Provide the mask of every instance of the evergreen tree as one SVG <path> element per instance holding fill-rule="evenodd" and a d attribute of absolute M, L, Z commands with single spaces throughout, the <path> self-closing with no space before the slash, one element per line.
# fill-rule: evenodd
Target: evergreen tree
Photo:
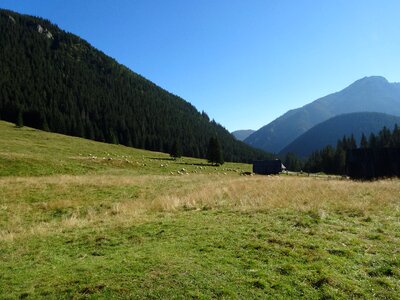
<path fill-rule="evenodd" d="M 345 135 L 342 139 L 338 140 L 336 150 L 329 145 L 319 151 L 316 151 L 311 154 L 305 164 L 304 169 L 308 172 L 324 172 L 330 174 L 345 174 L 346 170 L 345 162 L 347 150 L 351 150 L 356 148 L 354 136 L 347 138 Z M 371 132 L 368 142 L 365 134 L 362 134 L 360 144 L 360 148 L 365 148 L 375 149 L 389 147 L 395 148 L 400 147 L 400 129 L 396 123 L 392 133 L 389 128 L 383 127 L 377 136 Z"/>
<path fill-rule="evenodd" d="M 224 162 L 223 156 L 220 144 L 217 138 L 212 137 L 211 139 L 210 137 L 207 154 L 207 158 L 209 162 L 218 165 L 222 165 Z"/>
<path fill-rule="evenodd" d="M 382 147 L 388 147 L 390 146 L 391 134 L 390 130 L 389 130 L 385 125 L 379 133 L 378 138 L 378 147 L 384 148 Z"/>
<path fill-rule="evenodd" d="M 334 174 L 341 174 L 341 175 L 345 174 L 346 158 L 346 152 L 341 148 L 336 148 L 336 149 L 333 160 L 334 162 L 333 166 L 333 170 L 332 170 Z"/>
<path fill-rule="evenodd" d="M 305 164 L 304 169 L 307 172 L 312 173 L 321 172 L 322 170 L 322 160 L 320 151 L 316 151 L 312 153 Z"/>
<path fill-rule="evenodd" d="M 334 173 L 339 174 L 344 174 L 345 170 L 346 151 L 343 144 L 342 140 L 338 140 L 333 159 L 334 165 Z"/>
<path fill-rule="evenodd" d="M 321 150 L 321 163 L 322 171 L 326 173 L 332 174 L 335 173 L 335 164 L 334 160 L 335 152 L 334 148 L 331 146 L 329 145 L 327 146 Z"/>
<path fill-rule="evenodd" d="M 373 133 L 371 133 L 369 137 L 368 144 L 370 149 L 371 148 L 373 149 L 378 147 L 377 140 L 377 138 L 375 134 Z"/>
<path fill-rule="evenodd" d="M 361 137 L 360 144 L 360 148 L 364 148 L 362 149 L 368 148 L 368 142 L 366 137 L 363 132 Z"/>
<path fill-rule="evenodd" d="M 42 116 L 41 121 L 42 121 L 41 128 L 41 129 L 45 131 L 49 131 L 49 128 L 47 120 L 45 116 Z"/>
<path fill-rule="evenodd" d="M 15 122 L 16 127 L 21 127 L 25 126 L 23 124 L 23 115 L 21 110 L 18 110 L 17 115 L 16 124 Z"/>
<path fill-rule="evenodd" d="M 296 172 L 301 171 L 303 168 L 303 163 L 297 155 L 293 153 L 289 152 L 290 153 L 287 153 L 284 159 L 284 164 L 287 169 L 288 170 Z"/>
<path fill-rule="evenodd" d="M 347 147 L 349 148 L 345 149 L 346 150 L 356 149 L 357 148 L 357 144 L 353 134 L 351 134 L 351 136 L 348 141 Z"/>
<path fill-rule="evenodd" d="M 170 150 L 170 156 L 176 159 L 176 158 L 180 158 L 182 155 L 182 149 L 180 144 L 178 140 L 175 140 Z"/>
<path fill-rule="evenodd" d="M 400 147 L 400 129 L 398 125 L 396 123 L 394 129 L 392 133 L 390 146 L 393 147 Z"/>
<path fill-rule="evenodd" d="M 340 147 L 341 145 L 341 148 L 345 151 L 349 149 L 349 144 L 348 140 L 346 136 L 343 136 L 342 140 L 337 143 Z"/>

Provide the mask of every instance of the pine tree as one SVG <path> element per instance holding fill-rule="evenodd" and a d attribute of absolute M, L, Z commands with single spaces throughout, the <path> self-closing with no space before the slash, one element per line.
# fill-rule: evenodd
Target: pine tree
<path fill-rule="evenodd" d="M 377 138 L 375 134 L 373 133 L 371 133 L 369 137 L 369 141 L 368 142 L 369 148 L 373 148 L 371 149 L 377 148 L 378 144 L 377 146 Z"/>
<path fill-rule="evenodd" d="M 207 158 L 210 163 L 217 165 L 221 165 L 224 163 L 223 156 L 220 144 L 217 138 L 212 138 L 214 137 L 210 138 L 208 147 Z"/>
<path fill-rule="evenodd" d="M 179 141 L 177 140 L 175 140 L 170 150 L 170 156 L 176 159 L 176 158 L 180 158 L 182 155 L 182 149 Z"/>
<path fill-rule="evenodd" d="M 50 131 L 49 128 L 47 120 L 45 116 L 43 115 L 41 119 L 42 122 L 41 129 L 45 131 Z"/>
<path fill-rule="evenodd" d="M 353 134 L 351 134 L 351 136 L 348 141 L 348 149 L 345 150 L 354 149 L 358 148 L 357 147 L 357 143 L 356 142 Z"/>
<path fill-rule="evenodd" d="M 287 169 L 288 170 L 297 172 L 302 170 L 303 168 L 303 164 L 299 157 L 294 153 L 288 152 L 290 153 L 287 153 L 284 160 L 284 164 Z"/>
<path fill-rule="evenodd" d="M 338 174 L 343 174 L 345 173 L 346 157 L 346 153 L 343 149 L 339 148 L 336 148 L 334 158 L 333 173 Z"/>
<path fill-rule="evenodd" d="M 400 129 L 398 125 L 396 123 L 391 137 L 391 147 L 400 147 Z"/>
<path fill-rule="evenodd" d="M 321 153 L 320 151 L 316 151 L 312 153 L 308 159 L 304 167 L 305 171 L 310 173 L 314 173 L 322 171 L 322 162 Z"/>
<path fill-rule="evenodd" d="M 18 110 L 17 115 L 16 124 L 15 122 L 16 127 L 21 127 L 25 126 L 23 124 L 23 115 L 21 110 Z"/>
<path fill-rule="evenodd" d="M 333 174 L 335 170 L 335 166 L 334 161 L 335 151 L 333 147 L 329 145 L 327 146 L 321 150 L 321 154 L 322 164 L 321 162 L 322 167 L 322 171 L 329 174 Z"/>
<path fill-rule="evenodd" d="M 366 137 L 363 132 L 361 137 L 360 144 L 360 148 L 368 148 L 368 142 Z"/>
<path fill-rule="evenodd" d="M 389 147 L 390 145 L 391 133 L 389 129 L 388 129 L 385 125 L 379 133 L 378 138 L 378 147 Z"/>

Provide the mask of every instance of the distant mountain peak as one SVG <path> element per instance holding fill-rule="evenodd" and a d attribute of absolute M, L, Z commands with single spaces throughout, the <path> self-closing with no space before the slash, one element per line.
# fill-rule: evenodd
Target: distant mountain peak
<path fill-rule="evenodd" d="M 372 133 L 376 134 L 385 126 L 392 130 L 395 124 L 400 124 L 400 117 L 383 113 L 367 112 L 357 112 L 355 113 L 344 114 L 336 116 L 316 125 L 301 135 L 281 151 L 280 154 L 283 155 L 287 153 L 294 153 L 301 157 L 307 157 L 314 151 L 319 150 L 328 145 L 335 147 L 338 140 L 342 138 L 345 134 L 348 137 L 353 135 L 358 144 L 363 133 L 368 137 Z"/>
<path fill-rule="evenodd" d="M 355 87 L 361 87 L 369 85 L 387 85 L 391 83 L 384 77 L 382 76 L 368 76 L 360 79 L 351 84 L 348 88 Z"/>
<path fill-rule="evenodd" d="M 366 76 L 356 81 L 356 82 L 360 81 L 371 82 L 375 81 L 388 82 L 388 81 L 385 77 L 381 76 L 376 76 L 377 75 L 373 76 Z"/>
<path fill-rule="evenodd" d="M 301 135 L 314 126 L 335 116 L 342 114 L 360 112 L 374 112 L 385 113 L 400 116 L 400 83 L 390 83 L 385 77 L 379 76 L 369 76 L 360 79 L 351 84 L 347 87 L 340 91 L 320 98 L 302 107 L 291 110 L 263 127 L 247 138 L 245 142 L 251 146 L 277 153 L 279 152 Z"/>

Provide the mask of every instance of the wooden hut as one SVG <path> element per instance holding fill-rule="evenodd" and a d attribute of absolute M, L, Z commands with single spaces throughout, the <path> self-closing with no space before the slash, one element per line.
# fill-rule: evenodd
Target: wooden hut
<path fill-rule="evenodd" d="M 282 162 L 278 159 L 274 160 L 253 161 L 253 173 L 267 175 L 278 174 L 283 171 L 282 170 Z"/>

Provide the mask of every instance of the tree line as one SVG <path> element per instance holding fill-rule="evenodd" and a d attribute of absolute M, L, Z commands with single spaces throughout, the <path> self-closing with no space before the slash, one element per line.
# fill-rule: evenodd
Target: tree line
<path fill-rule="evenodd" d="M 329 145 L 320 150 L 314 151 L 306 160 L 302 160 L 292 153 L 288 153 L 283 160 L 285 165 L 289 170 L 296 171 L 303 171 L 311 173 L 323 172 L 329 174 L 335 174 L 342 175 L 346 174 L 346 154 L 347 150 L 362 148 L 369 148 L 373 149 L 384 148 L 400 148 L 400 129 L 397 123 L 391 131 L 388 127 L 383 127 L 378 134 L 372 133 L 367 137 L 364 133 L 362 135 L 359 143 L 357 143 L 353 135 L 349 137 L 344 136 L 343 138 L 338 140 L 335 147 Z"/>

